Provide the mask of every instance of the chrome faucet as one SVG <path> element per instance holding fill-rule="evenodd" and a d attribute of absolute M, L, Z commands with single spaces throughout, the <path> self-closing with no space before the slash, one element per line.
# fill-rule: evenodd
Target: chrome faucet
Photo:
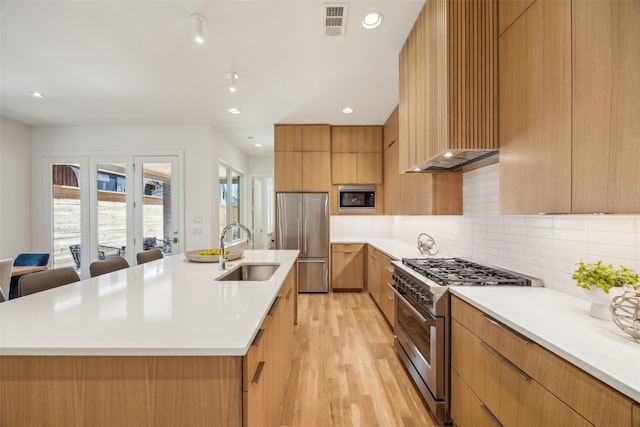
<path fill-rule="evenodd" d="M 219 266 L 219 270 L 226 270 L 226 266 L 227 258 L 225 252 L 225 247 L 224 243 L 226 232 L 235 227 L 239 227 L 245 231 L 247 235 L 247 242 L 250 246 L 253 251 L 254 247 L 254 244 L 251 232 L 248 227 L 240 223 L 234 222 L 224 227 L 220 235 L 220 245 Z"/>

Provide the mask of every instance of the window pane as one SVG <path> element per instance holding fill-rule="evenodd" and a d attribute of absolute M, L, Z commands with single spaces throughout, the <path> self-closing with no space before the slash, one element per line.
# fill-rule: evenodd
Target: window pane
<path fill-rule="evenodd" d="M 53 248 L 52 264 L 54 268 L 69 266 L 79 268 L 80 260 L 81 223 L 80 182 L 80 166 L 73 164 L 54 164 L 52 168 L 52 180 L 53 184 L 52 193 L 52 214 Z"/>
<path fill-rule="evenodd" d="M 143 163 L 143 202 L 144 206 L 143 211 L 143 250 L 156 249 L 162 250 L 164 254 L 170 254 L 172 251 L 172 239 L 171 230 L 173 230 L 172 224 L 171 205 L 172 201 L 171 182 L 172 172 L 171 167 L 171 163 Z"/>
<path fill-rule="evenodd" d="M 227 207 L 227 168 L 221 164 L 219 167 L 219 232 L 221 233 L 224 227 L 228 224 Z"/>
<path fill-rule="evenodd" d="M 236 222 L 240 223 L 240 175 L 237 171 L 233 170 L 231 172 L 231 211 L 230 209 L 231 222 Z M 240 239 L 241 235 L 241 229 L 237 227 L 233 231 L 233 235 L 232 240 L 235 241 Z"/>
<path fill-rule="evenodd" d="M 124 256 L 127 233 L 127 216 L 125 178 L 125 164 L 102 163 L 97 165 L 97 197 L 98 203 L 97 207 L 98 223 L 98 259 L 102 260 L 117 256 Z"/>

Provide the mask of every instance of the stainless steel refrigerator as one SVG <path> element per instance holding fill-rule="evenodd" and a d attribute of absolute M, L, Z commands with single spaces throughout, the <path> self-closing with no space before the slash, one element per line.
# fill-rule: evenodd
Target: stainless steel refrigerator
<path fill-rule="evenodd" d="M 328 193 L 277 193 L 276 200 L 276 249 L 296 249 L 300 251 L 298 268 L 299 292 L 328 292 L 329 225 L 328 200 Z"/>

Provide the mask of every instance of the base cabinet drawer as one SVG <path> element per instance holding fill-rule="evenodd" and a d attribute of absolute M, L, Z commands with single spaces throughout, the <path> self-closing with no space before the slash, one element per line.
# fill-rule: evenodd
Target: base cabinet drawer
<path fill-rule="evenodd" d="M 453 295 L 451 302 L 451 367 L 479 400 L 503 426 L 563 426 L 636 427 L 632 407 L 634 402 L 565 360 L 519 334 L 500 322 Z M 465 389 L 452 384 L 452 417 L 458 426 L 464 427 L 465 410 L 457 400 L 465 402 L 470 398 L 460 395 Z"/>
<path fill-rule="evenodd" d="M 451 394 L 457 397 L 451 401 L 451 412 L 456 415 L 454 419 L 457 426 L 492 427 L 499 427 L 499 423 L 486 407 L 462 379 L 455 370 L 452 369 L 451 376 Z"/>

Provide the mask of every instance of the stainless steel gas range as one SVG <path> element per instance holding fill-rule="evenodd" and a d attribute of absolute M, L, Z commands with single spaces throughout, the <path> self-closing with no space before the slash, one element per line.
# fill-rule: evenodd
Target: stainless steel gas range
<path fill-rule="evenodd" d="M 459 258 L 422 258 L 418 259 L 406 259 L 394 262 L 393 284 L 390 284 L 396 294 L 395 327 L 395 345 L 398 354 L 440 426 L 452 423 L 450 413 L 450 315 L 449 286 L 496 286 L 500 285 L 521 286 L 542 286 L 542 280 L 500 268 L 480 264 Z"/>

